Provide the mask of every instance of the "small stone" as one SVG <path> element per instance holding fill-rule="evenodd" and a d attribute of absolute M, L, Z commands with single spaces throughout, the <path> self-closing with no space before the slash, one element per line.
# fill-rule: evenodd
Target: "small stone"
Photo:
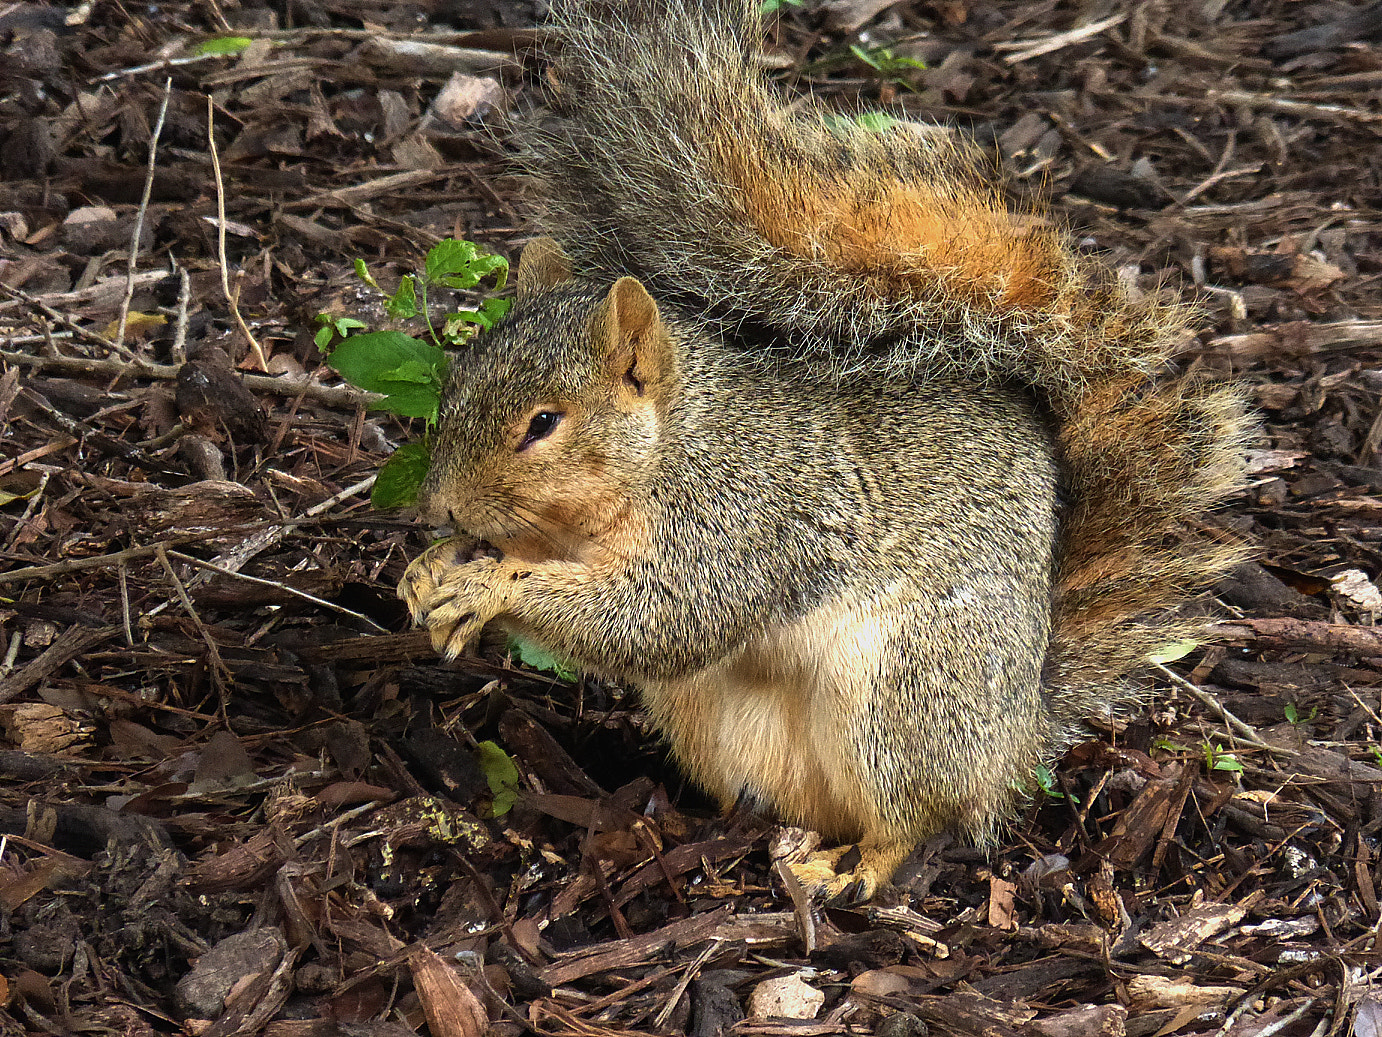
<path fill-rule="evenodd" d="M 765 1018 L 774 1017 L 794 1019 L 814 1019 L 824 1003 L 826 995 L 806 982 L 797 974 L 764 981 L 755 987 L 749 999 L 749 1016 L 753 1018 Z"/>

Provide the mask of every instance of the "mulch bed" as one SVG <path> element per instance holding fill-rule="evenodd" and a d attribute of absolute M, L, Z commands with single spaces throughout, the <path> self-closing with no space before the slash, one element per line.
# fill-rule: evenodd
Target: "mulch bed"
<path fill-rule="evenodd" d="M 836 1 L 775 20 L 771 49 L 785 89 L 958 125 L 1000 156 L 1017 205 L 1038 199 L 1139 288 L 1192 296 L 1205 312 L 1192 363 L 1249 382 L 1262 418 L 1250 487 L 1214 519 L 1256 540 L 1259 555 L 1205 601 L 1218 638 L 1161 669 L 1145 715 L 1076 747 L 992 853 L 938 838 L 922 846 L 875 905 L 812 911 L 768 852 L 793 838 L 752 816 L 722 817 L 679 777 L 622 689 L 522 669 L 499 646 L 442 667 L 392 594 L 405 565 L 428 540 L 410 516 L 371 510 L 368 483 L 387 453 L 419 430 L 373 412 L 324 365 L 311 337 L 319 312 L 383 322 L 379 299 L 353 276 L 357 256 L 389 287 L 440 237 L 465 236 L 512 257 L 525 239 L 524 200 L 504 171 L 506 117 L 541 99 L 540 12 L 534 3 L 302 1 L 266 6 L 172 3 L 5 7 L 0 21 L 0 831 L 0 1033 L 475 1034 L 974 1034 L 1027 1037 L 1376 1034 L 1382 777 L 1382 598 L 1374 581 L 1382 566 L 1382 221 L 1382 6 L 1260 0 L 1103 4 Z M 235 56 L 199 53 L 202 41 L 234 34 L 254 41 Z M 510 763 L 521 792 L 503 795 Z"/>

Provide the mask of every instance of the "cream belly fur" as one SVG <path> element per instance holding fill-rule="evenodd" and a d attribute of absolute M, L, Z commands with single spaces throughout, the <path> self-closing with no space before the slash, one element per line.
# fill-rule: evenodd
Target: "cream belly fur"
<path fill-rule="evenodd" d="M 868 714 L 894 618 L 877 604 L 845 601 L 823 607 L 794 622 L 771 626 L 730 657 L 685 678 L 641 683 L 646 707 L 694 779 L 728 806 L 745 794 L 775 809 L 784 820 L 814 829 L 828 840 L 852 841 L 888 828 L 869 808 L 876 796 L 861 778 L 857 750 L 847 741 L 854 725 L 849 718 Z"/>

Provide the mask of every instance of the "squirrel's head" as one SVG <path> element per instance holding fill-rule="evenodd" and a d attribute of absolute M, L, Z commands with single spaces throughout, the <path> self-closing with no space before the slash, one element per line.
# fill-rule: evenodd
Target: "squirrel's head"
<path fill-rule="evenodd" d="M 624 551 L 619 538 L 637 534 L 639 491 L 658 462 L 661 431 L 681 385 L 677 346 L 653 299 L 638 280 L 626 276 L 611 284 L 573 278 L 569 261 L 553 241 L 538 238 L 524 250 L 517 269 L 517 303 L 506 319 L 456 357 L 443 396 L 430 473 L 423 487 L 421 505 L 426 517 L 491 543 L 507 553 L 530 558 L 583 557 L 593 549 Z"/>

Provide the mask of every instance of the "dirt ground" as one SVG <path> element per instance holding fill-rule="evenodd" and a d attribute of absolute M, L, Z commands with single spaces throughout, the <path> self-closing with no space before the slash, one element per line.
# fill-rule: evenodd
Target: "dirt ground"
<path fill-rule="evenodd" d="M 1382 304 L 1382 4 L 1268 0 L 899 3 L 839 0 L 770 17 L 769 64 L 785 90 L 959 127 L 1000 157 L 1017 205 L 1040 201 L 1139 288 L 1192 297 L 1205 315 L 1188 363 L 1248 381 L 1262 418 L 1250 487 L 1213 520 L 1254 538 L 1258 557 L 1205 598 L 1215 637 L 1161 670 L 1146 714 L 1075 749 L 992 854 L 939 838 L 923 846 L 874 905 L 815 913 L 785 889 L 767 849 L 781 834 L 753 816 L 721 817 L 671 769 L 630 694 L 517 667 L 501 648 L 442 667 L 393 596 L 394 583 L 428 538 L 407 514 L 371 510 L 368 481 L 387 453 L 419 430 L 365 409 L 312 344 L 317 313 L 382 321 L 379 301 L 351 273 L 357 256 L 390 288 L 439 237 L 464 235 L 512 257 L 525 239 L 525 201 L 503 166 L 507 116 L 542 101 L 540 5 L 479 0 L 316 0 L 45 6 L 19 1 L 0 10 L 0 831 L 0 1033 L 106 1034 L 509 1035 L 941 1033 L 1034 1037 L 1379 1034 L 1379 828 L 1382 824 L 1382 594 Z M 228 35 L 251 41 L 232 56 L 198 49 Z"/>

